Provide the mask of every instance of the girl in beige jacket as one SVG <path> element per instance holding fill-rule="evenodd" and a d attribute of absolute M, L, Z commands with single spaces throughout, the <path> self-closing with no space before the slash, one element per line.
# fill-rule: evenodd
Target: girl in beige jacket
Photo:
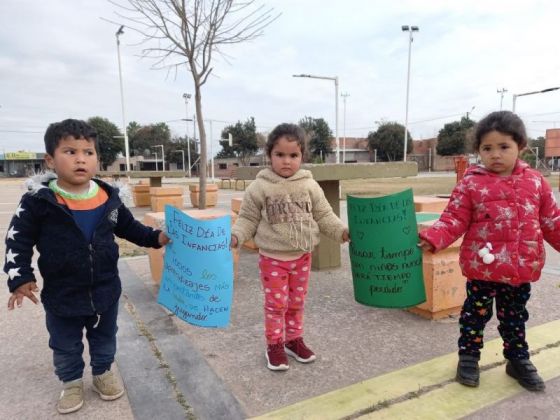
<path fill-rule="evenodd" d="M 265 331 L 267 346 L 266 356 L 268 368 L 272 370 L 285 370 L 289 368 L 287 355 L 294 357 L 298 362 L 307 363 L 314 361 L 317 356 L 303 343 L 303 312 L 311 265 L 311 251 L 319 242 L 319 233 L 323 233 L 334 240 L 344 242 L 349 240 L 348 230 L 334 213 L 322 190 L 309 171 L 300 168 L 304 151 L 304 132 L 299 126 L 292 124 L 280 124 L 270 133 L 266 147 L 267 154 L 271 161 L 271 167 L 261 171 L 246 190 L 238 218 L 232 230 L 231 245 L 236 247 L 253 238 L 260 252 L 259 262 L 260 276 L 264 291 Z"/>

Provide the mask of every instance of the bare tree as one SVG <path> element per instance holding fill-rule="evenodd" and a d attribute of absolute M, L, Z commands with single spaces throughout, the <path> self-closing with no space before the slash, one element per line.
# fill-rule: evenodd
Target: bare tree
<path fill-rule="evenodd" d="M 206 135 L 202 110 L 202 99 L 201 88 L 206 82 L 213 69 L 211 63 L 215 53 L 223 55 L 222 47 L 228 45 L 252 40 L 262 35 L 265 28 L 279 16 L 272 14 L 273 9 L 268 9 L 253 0 L 240 1 L 230 0 L 123 0 L 123 5 L 117 0 L 108 0 L 121 10 L 116 14 L 128 22 L 127 27 L 141 34 L 146 47 L 141 51 L 144 57 L 155 59 L 154 68 L 178 71 L 180 67 L 186 65 L 192 76 L 194 82 L 196 115 L 200 138 L 200 191 L 199 208 L 204 209 L 206 205 L 205 189 L 206 185 L 207 159 Z"/>

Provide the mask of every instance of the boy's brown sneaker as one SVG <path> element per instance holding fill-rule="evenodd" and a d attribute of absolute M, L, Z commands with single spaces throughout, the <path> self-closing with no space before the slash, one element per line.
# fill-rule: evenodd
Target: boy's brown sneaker
<path fill-rule="evenodd" d="M 109 401 L 119 399 L 124 393 L 124 389 L 118 380 L 116 375 L 110 370 L 102 374 L 93 376 L 93 389 L 99 394 L 101 399 Z"/>
<path fill-rule="evenodd" d="M 82 379 L 66 382 L 59 398 L 57 405 L 57 411 L 62 414 L 72 413 L 78 410 L 82 407 L 84 403 L 83 392 L 83 383 Z"/>
<path fill-rule="evenodd" d="M 529 359 L 519 359 L 517 360 L 513 359 L 507 361 L 506 368 L 506 373 L 513 378 L 515 378 L 521 386 L 530 391 L 544 391 L 545 387 L 545 383 L 539 375 L 536 368 Z"/>
<path fill-rule="evenodd" d="M 289 370 L 288 358 L 287 358 L 283 343 L 278 343 L 276 344 L 269 344 L 267 347 L 266 357 L 267 361 L 267 367 L 271 370 L 278 371 Z"/>
<path fill-rule="evenodd" d="M 285 350 L 287 354 L 295 358 L 299 362 L 304 363 L 308 363 L 312 362 L 317 358 L 313 351 L 308 348 L 303 341 L 302 337 L 298 337 L 285 343 Z"/>

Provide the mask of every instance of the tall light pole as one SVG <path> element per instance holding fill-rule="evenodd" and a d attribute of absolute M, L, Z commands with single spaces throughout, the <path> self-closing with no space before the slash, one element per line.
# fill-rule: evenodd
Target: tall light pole
<path fill-rule="evenodd" d="M 292 77 L 296 77 L 311 78 L 327 80 L 333 80 L 335 84 L 335 125 L 336 147 L 336 163 L 340 163 L 340 148 L 338 132 L 338 76 L 330 77 L 310 75 L 308 74 L 301 74 L 297 75 L 292 75 Z"/>
<path fill-rule="evenodd" d="M 125 150 L 126 172 L 130 171 L 130 165 L 129 142 L 127 132 L 125 113 L 124 97 L 122 75 L 121 61 L 120 50 L 120 41 L 119 36 L 124 34 L 123 27 L 124 29 L 124 25 L 121 25 L 118 30 L 115 34 L 117 47 L 118 60 L 119 76 L 120 88 L 121 102 L 122 114 L 123 132 L 125 144 Z"/>
<path fill-rule="evenodd" d="M 174 153 L 181 153 L 182 155 L 182 167 L 184 173 L 185 171 L 185 161 L 184 150 L 175 150 Z"/>
<path fill-rule="evenodd" d="M 503 88 L 500 90 L 501 89 L 497 89 L 497 93 L 500 93 L 500 111 L 502 110 L 503 104 L 503 98 L 506 91 L 507 93 L 507 89 Z"/>
<path fill-rule="evenodd" d="M 162 170 L 165 171 L 165 163 L 164 146 L 162 144 L 158 145 L 150 146 L 153 148 L 157 147 L 161 147 L 162 153 Z"/>
<path fill-rule="evenodd" d="M 341 97 L 343 98 L 343 146 L 343 157 L 342 162 L 345 163 L 346 161 L 346 109 L 346 98 L 351 95 L 347 93 L 341 93 Z"/>
<path fill-rule="evenodd" d="M 544 93 L 557 90 L 560 89 L 560 87 L 552 87 L 554 88 L 549 88 L 539 91 L 528 92 L 519 94 L 513 94 L 512 108 L 512 112 L 516 113 L 515 112 L 516 104 L 517 97 L 531 95 L 535 94 Z"/>
<path fill-rule="evenodd" d="M 409 101 L 410 79 L 411 57 L 411 48 L 413 40 L 413 32 L 419 31 L 419 26 L 412 26 L 404 25 L 400 28 L 405 32 L 409 32 L 409 38 L 408 61 L 407 79 L 406 96 L 405 124 L 404 133 L 404 152 L 403 161 L 406 162 L 407 153 L 408 131 L 408 117 Z"/>
<path fill-rule="evenodd" d="M 158 163 L 157 152 L 155 152 L 151 153 L 155 156 L 156 172 L 158 171 Z"/>
<path fill-rule="evenodd" d="M 191 97 L 191 94 L 185 93 L 184 92 L 183 97 L 185 99 L 186 117 L 185 121 L 187 122 L 186 127 L 187 125 L 186 136 L 187 140 L 188 168 L 188 176 L 190 179 L 191 175 L 191 160 L 190 145 L 190 141 L 188 135 L 188 121 L 191 121 L 188 117 L 188 101 Z"/>

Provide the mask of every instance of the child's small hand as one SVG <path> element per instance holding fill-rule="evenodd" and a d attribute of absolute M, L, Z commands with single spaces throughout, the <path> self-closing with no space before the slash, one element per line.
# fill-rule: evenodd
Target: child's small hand
<path fill-rule="evenodd" d="M 429 251 L 433 252 L 434 251 L 434 247 L 428 241 L 421 239 L 419 243 L 416 245 L 424 251 Z"/>
<path fill-rule="evenodd" d="M 348 231 L 349 230 L 344 230 L 342 236 L 343 243 L 344 242 L 350 242 L 350 235 Z"/>
<path fill-rule="evenodd" d="M 238 244 L 238 240 L 236 236 L 232 235 L 231 236 L 230 245 L 230 249 L 233 248 L 237 248 Z"/>
<path fill-rule="evenodd" d="M 15 290 L 10 297 L 8 303 L 8 309 L 13 311 L 14 307 L 14 303 L 17 303 L 17 307 L 21 307 L 24 298 L 26 297 L 32 301 L 33 303 L 38 304 L 39 302 L 37 298 L 33 293 L 39 291 L 35 281 L 31 281 L 22 285 Z"/>
<path fill-rule="evenodd" d="M 158 238 L 158 242 L 160 246 L 164 246 L 171 242 L 171 240 L 167 235 L 165 232 L 161 231 L 159 234 Z"/>

